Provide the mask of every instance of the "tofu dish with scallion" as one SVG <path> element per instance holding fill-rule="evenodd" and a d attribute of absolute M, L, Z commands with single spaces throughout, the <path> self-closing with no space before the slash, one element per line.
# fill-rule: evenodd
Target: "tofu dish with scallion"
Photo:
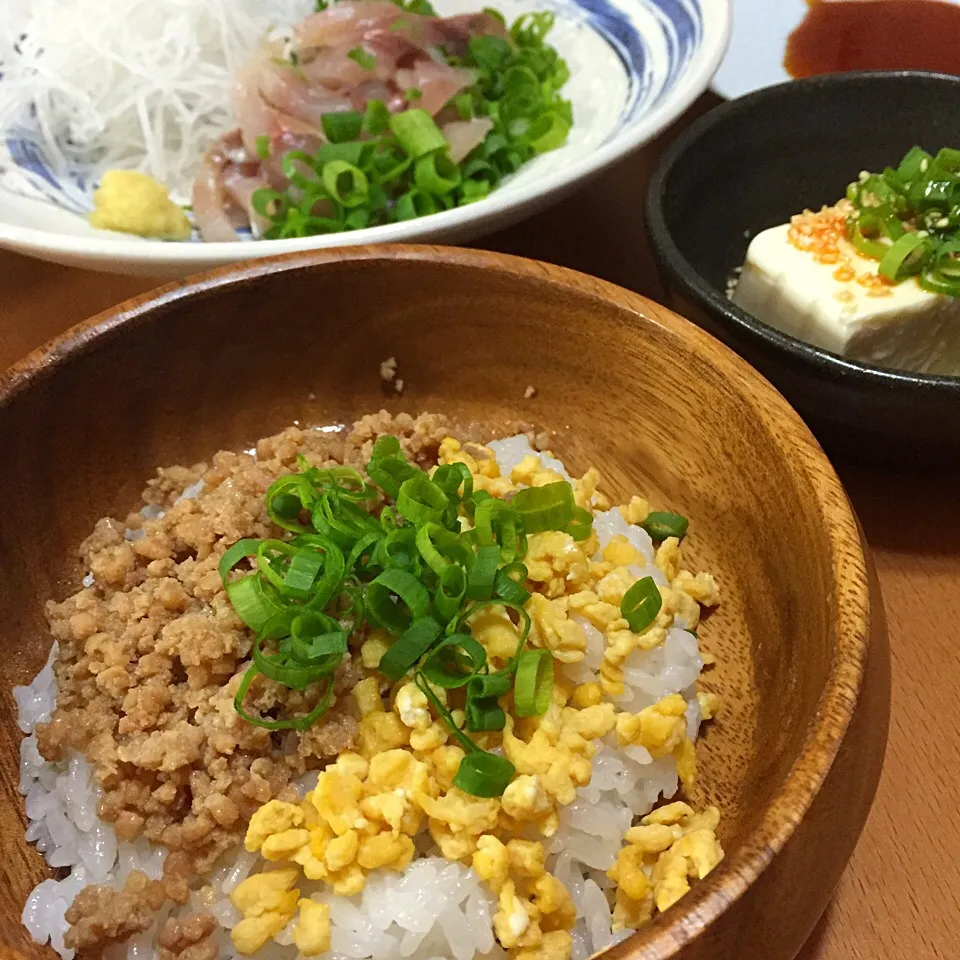
<path fill-rule="evenodd" d="M 221 451 L 204 463 L 160 469 L 147 486 L 139 510 L 99 521 L 79 550 L 86 574 L 76 593 L 47 607 L 54 642 L 48 663 L 30 686 L 15 689 L 24 739 L 20 772 L 31 839 L 61 874 L 36 886 L 22 912 L 29 933 L 63 957 L 156 960 L 231 958 L 361 960 L 585 960 L 669 910 L 722 861 L 718 808 L 702 803 L 695 741 L 721 705 L 701 674 L 712 663 L 704 614 L 720 600 L 713 576 L 688 566 L 689 520 L 634 493 L 612 504 L 596 467 L 575 476 L 547 449 L 550 439 L 524 424 L 463 429 L 439 415 L 379 412 L 338 430 L 289 428 L 243 453 Z"/>
<path fill-rule="evenodd" d="M 318 0 L 318 10 L 288 30 L 277 30 L 266 36 L 237 75 L 233 107 L 236 124 L 208 147 L 193 185 L 189 212 L 170 199 L 168 187 L 143 171 L 110 169 L 100 179 L 90 220 L 95 227 L 172 240 L 202 239 L 213 242 L 306 237 L 395 223 L 467 205 L 486 197 L 504 179 L 538 155 L 565 144 L 573 119 L 571 104 L 560 94 L 570 74 L 565 62 L 545 40 L 555 20 L 550 11 L 523 14 L 510 27 L 495 9 L 442 19 L 426 0 Z"/>
<path fill-rule="evenodd" d="M 878 174 L 863 170 L 840 202 L 816 212 L 808 210 L 793 217 L 790 223 L 764 230 L 751 241 L 740 275 L 731 284 L 730 293 L 735 303 L 764 322 L 809 343 L 851 358 L 890 368 L 933 374 L 960 375 L 960 150 L 944 148 L 934 155 L 914 146 L 896 167 L 888 167 Z"/>

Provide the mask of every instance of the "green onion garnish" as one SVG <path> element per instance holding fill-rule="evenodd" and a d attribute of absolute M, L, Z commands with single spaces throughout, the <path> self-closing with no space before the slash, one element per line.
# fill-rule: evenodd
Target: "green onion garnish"
<path fill-rule="evenodd" d="M 662 596 L 658 587 L 653 578 L 648 576 L 637 581 L 627 590 L 621 601 L 621 614 L 627 621 L 630 630 L 635 633 L 641 632 L 648 628 L 655 620 L 662 606 Z"/>
<path fill-rule="evenodd" d="M 464 792 L 482 798 L 490 798 L 500 796 L 512 779 L 515 771 L 513 765 L 507 760 L 494 754 L 479 751 L 466 754 L 452 783 Z"/>
<path fill-rule="evenodd" d="M 382 657 L 378 669 L 387 678 L 394 681 L 398 680 L 408 672 L 440 635 L 441 627 L 431 616 L 424 616 L 414 621 L 406 631 Z"/>
<path fill-rule="evenodd" d="M 554 681 L 554 664 L 552 655 L 548 650 L 525 650 L 518 659 L 514 694 L 516 714 L 521 717 L 528 716 L 541 715 L 546 712 L 551 703 Z"/>
<path fill-rule="evenodd" d="M 444 150 L 449 145 L 429 113 L 421 109 L 411 109 L 390 117 L 390 129 L 397 141 L 406 153 L 415 160 L 438 150 Z"/>
<path fill-rule="evenodd" d="M 270 159 L 270 137 L 266 135 L 261 135 L 256 138 L 255 144 L 257 156 L 262 160 Z"/>
<path fill-rule="evenodd" d="M 575 505 L 571 486 L 566 481 L 518 493 L 510 504 L 474 489 L 472 475 L 463 464 L 440 465 L 431 476 L 406 459 L 396 438 L 384 436 L 376 440 L 365 477 L 351 467 L 316 468 L 300 457 L 299 472 L 281 476 L 266 490 L 266 513 L 287 538 L 243 539 L 228 549 L 219 562 L 219 572 L 235 611 L 254 633 L 252 659 L 235 698 L 236 711 L 248 722 L 272 730 L 307 729 L 332 703 L 333 676 L 347 654 L 349 635 L 365 624 L 377 625 L 395 638 L 378 666 L 383 676 L 395 683 L 410 675 L 468 755 L 459 785 L 487 793 L 508 783 L 512 765 L 481 750 L 469 734 L 503 729 L 507 719 L 501 699 L 512 692 L 518 717 L 542 713 L 550 705 L 554 665 L 549 651 L 525 649 L 532 622 L 524 607 L 530 596 L 525 556 L 528 532 L 559 529 L 587 537 L 593 518 Z M 518 642 L 508 662 L 498 670 L 488 662 L 486 650 L 470 633 L 470 620 L 487 605 L 505 610 L 516 625 Z M 244 706 L 252 685 L 259 677 L 304 693 L 304 714 L 277 717 L 260 715 Z M 327 162 L 321 177 L 348 177 L 349 183 L 335 186 L 343 194 L 357 189 L 357 174 L 351 162 L 340 155 Z M 465 729 L 459 729 L 434 690 L 464 688 Z M 474 518 L 473 529 L 461 530 L 463 516 Z"/>
<path fill-rule="evenodd" d="M 363 115 L 354 111 L 343 111 L 325 114 L 321 117 L 321 125 L 325 136 L 331 144 L 339 144 L 355 140 L 361 133 L 363 121 Z"/>
<path fill-rule="evenodd" d="M 929 259 L 932 248 L 932 244 L 926 236 L 916 233 L 909 233 L 903 235 L 890 246 L 880 261 L 877 269 L 881 275 L 895 282 L 899 282 L 921 271 L 925 262 Z"/>
<path fill-rule="evenodd" d="M 486 666 L 486 652 L 482 645 L 470 635 L 465 633 L 454 633 L 446 638 L 432 650 L 422 667 L 422 675 L 434 686 L 450 689 L 462 687 L 472 682 Z M 506 686 L 509 690 L 509 678 Z"/>
<path fill-rule="evenodd" d="M 855 247 L 862 255 L 879 261 L 878 273 L 892 283 L 901 283 L 915 275 L 923 288 L 938 294 L 960 297 L 960 273 L 957 269 L 957 248 L 953 245 L 960 241 L 960 151 L 944 147 L 934 156 L 919 147 L 912 147 L 896 168 L 888 167 L 880 174 L 865 174 L 847 188 L 847 198 L 854 208 L 847 221 L 847 233 Z"/>
<path fill-rule="evenodd" d="M 670 537 L 681 539 L 685 536 L 689 525 L 687 518 L 668 512 L 650 512 L 641 525 L 654 541 L 662 541 Z"/>
<path fill-rule="evenodd" d="M 391 632 L 397 634 L 405 632 L 414 620 L 426 616 L 430 608 L 430 600 L 428 592 L 415 575 L 397 567 L 393 567 L 386 570 L 371 582 L 366 590 L 367 613 L 374 622 Z"/>
<path fill-rule="evenodd" d="M 376 66 L 376 57 L 367 52 L 361 47 L 354 47 L 346 55 L 364 69 L 371 72 Z"/>

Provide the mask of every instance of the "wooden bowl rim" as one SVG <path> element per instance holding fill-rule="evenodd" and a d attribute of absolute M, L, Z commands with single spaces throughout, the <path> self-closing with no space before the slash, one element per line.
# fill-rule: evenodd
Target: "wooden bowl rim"
<path fill-rule="evenodd" d="M 612 960 L 625 960 L 642 955 L 667 960 L 696 939 L 746 892 L 790 840 L 826 779 L 857 706 L 870 646 L 871 603 L 867 572 L 866 548 L 853 512 L 838 477 L 807 426 L 774 387 L 730 349 L 681 316 L 636 293 L 579 272 L 515 256 L 470 249 L 422 245 L 373 245 L 293 253 L 230 265 L 173 282 L 123 302 L 76 325 L 35 350 L 0 375 L 0 412 L 17 394 L 54 375 L 60 365 L 83 354 L 98 341 L 119 336 L 124 328 L 144 322 L 154 310 L 194 297 L 253 282 L 266 275 L 401 261 L 438 264 L 495 272 L 560 288 L 629 311 L 685 342 L 716 368 L 770 431 L 791 473 L 814 492 L 830 552 L 833 661 L 818 703 L 817 719 L 807 732 L 799 758 L 762 815 L 759 823 L 706 879 L 697 882 L 684 900 L 686 909 L 662 915 L 652 926 L 605 953 Z"/>

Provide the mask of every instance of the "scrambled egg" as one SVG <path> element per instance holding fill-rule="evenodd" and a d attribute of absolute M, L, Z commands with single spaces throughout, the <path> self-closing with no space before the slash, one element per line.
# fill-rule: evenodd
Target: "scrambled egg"
<path fill-rule="evenodd" d="M 238 951 L 245 955 L 253 954 L 268 942 L 272 937 L 283 929 L 296 912 L 300 891 L 294 888 L 300 873 L 296 868 L 281 868 L 250 876 L 238 885 L 230 895 L 231 903 L 244 915 L 231 932 L 231 938 Z"/>
<path fill-rule="evenodd" d="M 172 200 L 166 187 L 148 175 L 130 170 L 110 170 L 104 174 L 94 194 L 94 210 L 88 219 L 93 227 L 140 235 L 144 237 L 181 241 L 190 239 L 192 227 L 183 209 Z"/>
<path fill-rule="evenodd" d="M 576 921 L 576 911 L 567 889 L 553 876 L 546 871 L 544 846 L 539 842 L 515 838 L 504 843 L 492 834 L 479 837 L 472 861 L 473 868 L 498 896 L 498 909 L 493 918 L 494 929 L 498 939 L 505 948 L 525 950 L 530 958 L 568 957 L 573 940 L 568 932 Z"/>
<path fill-rule="evenodd" d="M 319 903 L 305 898 L 298 902 L 299 911 L 297 923 L 293 930 L 293 941 L 301 954 L 308 957 L 316 956 L 330 950 L 330 929 L 329 906 L 324 903 Z"/>
<path fill-rule="evenodd" d="M 608 875 L 618 886 L 613 918 L 615 929 L 641 926 L 652 918 L 654 910 L 665 911 L 690 890 L 689 879 L 706 877 L 723 858 L 723 851 L 715 833 L 720 817 L 717 807 L 710 807 L 698 815 L 685 802 L 675 802 L 653 811 L 626 832 L 624 845 Z"/>
<path fill-rule="evenodd" d="M 321 881 L 336 894 L 351 896 L 363 890 L 370 870 L 403 870 L 415 856 L 415 840 L 426 830 L 445 858 L 469 863 L 498 899 L 492 926 L 512 960 L 570 960 L 576 911 L 566 887 L 547 870 L 544 844 L 559 828 L 561 811 L 591 779 L 596 740 L 645 748 L 654 759 L 672 755 L 688 794 L 696 780 L 696 752 L 687 735 L 685 698 L 677 693 L 633 714 L 610 701 L 624 690 L 623 665 L 633 650 L 651 650 L 663 643 L 676 616 L 691 630 L 699 623 L 700 607 L 717 603 L 717 587 L 710 575 L 683 570 L 681 544 L 671 537 L 657 548 L 656 563 L 670 584 L 660 587 L 662 607 L 654 622 L 635 634 L 621 614 L 620 602 L 645 560 L 623 535 L 613 537 L 599 556 L 596 534 L 579 543 L 566 533 L 551 531 L 528 537 L 530 645 L 549 650 L 559 666 L 581 664 L 596 630 L 603 636 L 603 658 L 595 679 L 576 685 L 557 670 L 552 704 L 541 717 L 514 718 L 509 696 L 501 701 L 507 720 L 503 731 L 474 736 L 485 749 L 501 748 L 517 772 L 501 797 L 486 799 L 467 795 L 452 784 L 464 754 L 420 687 L 406 679 L 392 684 L 378 674 L 379 663 L 393 641 L 383 630 L 371 630 L 361 645 L 358 656 L 367 674 L 351 691 L 359 723 L 358 751 L 345 753 L 320 773 L 315 787 L 299 804 L 270 800 L 252 816 L 244 841 L 248 851 L 258 851 L 272 866 L 240 883 L 230 898 L 243 916 L 230 935 L 239 953 L 250 955 L 289 925 L 294 944 L 308 958 L 331 948 L 329 906 L 299 894 L 299 880 Z M 616 929 L 641 926 L 687 893 L 691 879 L 706 876 L 724 856 L 715 834 L 720 814 L 712 807 L 699 814 L 680 801 L 653 811 L 628 831 L 609 877 L 617 884 L 613 917 Z M 439 463 L 465 463 L 476 487 L 501 498 L 523 486 L 537 486 L 563 479 L 531 455 L 504 478 L 491 449 L 446 438 L 440 446 Z M 494 667 L 514 657 L 521 634 L 505 608 L 489 605 L 468 621 Z M 607 506 L 598 491 L 599 474 L 593 469 L 573 484 L 578 505 Z M 462 691 L 434 690 L 459 726 L 464 722 Z M 641 523 L 650 511 L 646 500 L 636 497 L 619 509 L 628 522 Z M 714 693 L 697 694 L 704 719 L 714 716 L 721 703 Z"/>

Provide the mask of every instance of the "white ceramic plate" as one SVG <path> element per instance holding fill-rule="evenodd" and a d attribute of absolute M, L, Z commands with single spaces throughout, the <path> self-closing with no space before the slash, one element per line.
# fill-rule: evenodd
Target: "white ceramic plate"
<path fill-rule="evenodd" d="M 299 239 L 218 243 L 170 243 L 92 229 L 76 207 L 77 186 L 56 176 L 27 139 L 10 139 L 0 146 L 0 171 L 13 165 L 32 170 L 36 187 L 30 196 L 0 186 L 0 246 L 59 263 L 113 272 L 175 277 L 240 260 L 302 250 L 382 242 L 465 241 L 520 220 L 551 203 L 626 154 L 648 142 L 679 116 L 708 85 L 728 46 L 731 0 L 504 0 L 495 4 L 510 19 L 529 10 L 554 9 L 558 20 L 550 39 L 569 63 L 572 75 L 564 92 L 573 102 L 575 122 L 565 147 L 536 158 L 481 202 L 418 219 L 345 233 Z M 438 0 L 436 6 L 444 16 L 482 8 L 479 0 Z"/>

